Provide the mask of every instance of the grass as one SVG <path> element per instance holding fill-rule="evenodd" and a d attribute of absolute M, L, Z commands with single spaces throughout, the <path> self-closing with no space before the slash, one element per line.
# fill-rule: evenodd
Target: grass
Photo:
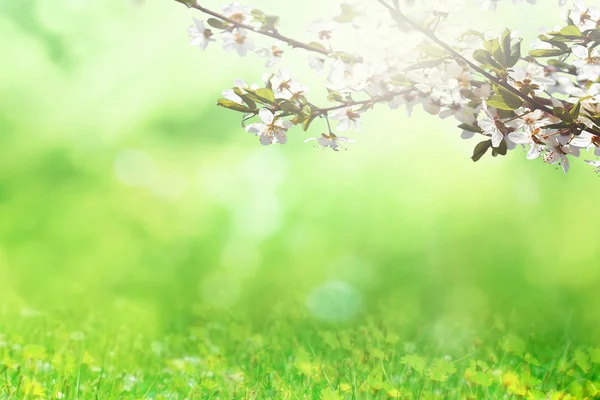
<path fill-rule="evenodd" d="M 133 304 L 121 303 L 113 308 L 109 319 L 91 313 L 79 321 L 81 330 L 73 330 L 67 323 L 68 309 L 47 313 L 23 308 L 18 314 L 3 313 L 0 325 L 0 399 L 326 399 L 521 399 L 567 399 L 600 398 L 600 348 L 577 344 L 565 329 L 562 336 L 549 328 L 528 332 L 507 327 L 527 327 L 532 319 L 503 319 L 496 315 L 478 323 L 461 317 L 446 316 L 432 323 L 415 324 L 387 307 L 345 323 L 329 323 L 315 319 L 306 305 L 274 306 L 263 320 L 237 317 L 230 313 L 196 307 L 188 327 L 178 332 L 157 334 L 146 331 L 151 322 Z M 117 315 L 130 323 L 120 323 Z"/>

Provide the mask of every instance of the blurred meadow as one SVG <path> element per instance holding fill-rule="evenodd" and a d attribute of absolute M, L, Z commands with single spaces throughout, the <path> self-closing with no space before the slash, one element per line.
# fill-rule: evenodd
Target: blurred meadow
<path fill-rule="evenodd" d="M 600 270 L 595 240 L 598 225 L 594 203 L 600 195 L 600 179 L 581 161 L 575 162 L 568 176 L 539 160 L 530 163 L 514 152 L 505 158 L 486 158 L 475 165 L 470 158 L 475 141 L 462 141 L 454 125 L 417 112 L 412 118 L 382 108 L 365 117 L 365 130 L 352 135 L 358 141 L 339 153 L 322 151 L 302 142 L 308 135 L 294 128 L 288 145 L 263 147 L 240 127 L 238 116 L 215 106 L 217 97 L 238 77 L 258 83 L 265 61 L 252 54 L 243 60 L 212 45 L 204 53 L 188 46 L 186 28 L 197 14 L 172 1 L 0 0 L 0 399 L 104 399 L 283 398 L 288 399 L 445 398 L 600 398 Z M 503 5 L 498 13 L 463 17 L 475 29 L 515 28 L 531 38 L 538 26 L 553 26 L 560 18 L 553 0 L 536 7 Z M 300 7 L 263 0 L 250 4 L 289 19 L 289 31 L 303 38 L 305 22 L 336 13 L 337 2 L 304 1 Z M 296 77 L 315 88 L 319 82 L 300 57 L 287 62 Z"/>

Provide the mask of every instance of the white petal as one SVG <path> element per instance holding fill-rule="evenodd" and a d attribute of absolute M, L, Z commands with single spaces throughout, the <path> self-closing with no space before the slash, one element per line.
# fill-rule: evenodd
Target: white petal
<path fill-rule="evenodd" d="M 246 131 L 250 133 L 259 134 L 267 130 L 267 126 L 265 124 L 259 123 L 256 123 L 249 125 L 246 127 Z"/>
<path fill-rule="evenodd" d="M 561 165 L 565 174 L 568 172 L 570 165 L 569 161 L 566 156 L 563 155 L 561 158 Z"/>
<path fill-rule="evenodd" d="M 272 124 L 274 117 L 273 113 L 268 109 L 264 108 L 262 108 L 259 112 L 259 116 L 264 123 L 264 124 L 268 125 Z"/>
<path fill-rule="evenodd" d="M 486 133 L 490 134 L 495 131 L 497 130 L 495 123 L 490 119 L 486 117 L 484 118 L 478 119 L 477 123 L 480 128 Z"/>
<path fill-rule="evenodd" d="M 588 56 L 588 49 L 585 47 L 580 45 L 576 45 L 572 47 L 572 53 L 576 56 L 582 59 L 586 59 Z"/>
<path fill-rule="evenodd" d="M 287 136 L 286 136 L 284 131 L 279 131 L 279 130 L 275 132 L 275 137 L 277 138 L 277 142 L 283 145 L 284 144 L 287 142 Z"/>
<path fill-rule="evenodd" d="M 340 131 L 344 131 L 349 129 L 349 119 L 341 119 L 337 127 L 337 130 Z"/>
<path fill-rule="evenodd" d="M 520 144 L 529 144 L 531 141 L 531 136 L 521 131 L 515 131 L 517 132 L 513 132 L 508 135 L 509 139 L 515 143 Z"/>
<path fill-rule="evenodd" d="M 498 130 L 496 130 L 492 135 L 492 146 L 495 148 L 497 148 L 501 143 L 504 137 L 504 135 Z"/>
<path fill-rule="evenodd" d="M 227 51 L 231 51 L 236 48 L 236 43 L 233 41 L 232 41 L 226 40 L 228 41 L 224 41 L 222 46 L 223 50 Z"/>
<path fill-rule="evenodd" d="M 530 147 L 530 148 L 527 155 L 527 159 L 531 160 L 534 159 L 538 158 L 541 152 L 540 146 L 536 144 L 535 144 Z"/>
<path fill-rule="evenodd" d="M 272 138 L 266 135 L 262 135 L 260 138 L 260 142 L 261 144 L 266 146 L 272 144 Z"/>
<path fill-rule="evenodd" d="M 282 119 L 278 120 L 277 125 L 282 127 L 282 128 L 286 130 L 291 128 L 292 127 L 292 123 L 290 121 L 286 120 L 280 120 Z"/>

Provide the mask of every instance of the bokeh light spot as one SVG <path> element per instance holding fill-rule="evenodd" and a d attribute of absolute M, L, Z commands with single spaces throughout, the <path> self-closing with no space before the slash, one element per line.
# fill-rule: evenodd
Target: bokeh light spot
<path fill-rule="evenodd" d="M 329 281 L 313 289 L 308 295 L 305 303 L 310 312 L 314 317 L 331 322 L 340 322 L 349 320 L 357 314 L 362 305 L 362 296 L 352 286 L 345 282 L 339 281 Z"/>

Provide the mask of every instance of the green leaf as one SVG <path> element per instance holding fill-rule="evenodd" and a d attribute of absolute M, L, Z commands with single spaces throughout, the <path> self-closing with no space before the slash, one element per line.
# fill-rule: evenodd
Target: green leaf
<path fill-rule="evenodd" d="M 263 21 L 266 16 L 266 14 L 260 10 L 258 9 L 252 9 L 250 13 L 254 18 Z"/>
<path fill-rule="evenodd" d="M 555 37 L 552 39 L 542 36 L 543 37 L 542 41 L 551 44 L 552 46 L 562 50 L 569 50 L 569 45 L 559 40 L 555 40 L 558 39 Z"/>
<path fill-rule="evenodd" d="M 488 40 L 484 41 L 484 47 L 492 54 L 496 51 L 500 49 L 500 45 L 498 39 L 490 39 L 492 40 Z"/>
<path fill-rule="evenodd" d="M 503 56 L 504 56 L 502 65 L 508 67 L 510 63 L 511 59 L 511 35 L 510 31 L 507 29 L 503 32 L 502 39 L 502 45 L 501 45 Z"/>
<path fill-rule="evenodd" d="M 245 95 L 253 101 L 258 102 L 263 104 L 272 105 L 275 103 L 275 99 L 274 94 L 272 89 L 268 88 L 263 88 L 254 90 L 247 88 L 243 89 L 248 93 Z"/>
<path fill-rule="evenodd" d="M 576 121 L 578 118 L 580 113 L 581 107 L 581 103 L 579 100 L 576 105 L 569 111 L 569 114 L 573 121 Z"/>
<path fill-rule="evenodd" d="M 279 23 L 281 17 L 277 16 L 269 15 L 270 16 L 266 16 L 260 29 L 264 31 L 274 31 L 278 30 L 276 28 Z"/>
<path fill-rule="evenodd" d="M 279 108 L 284 111 L 293 114 L 298 114 L 301 110 L 297 105 L 292 102 L 288 100 L 284 100 L 280 102 L 279 103 Z"/>
<path fill-rule="evenodd" d="M 574 122 L 574 120 L 570 114 L 570 113 L 566 111 L 567 110 L 561 107 L 555 107 L 553 110 L 554 115 L 558 118 L 565 122 L 572 123 Z"/>
<path fill-rule="evenodd" d="M 207 21 L 208 25 L 216 29 L 223 30 L 225 30 L 229 28 L 229 25 L 227 24 L 223 21 L 219 19 L 213 18 L 209 18 Z"/>
<path fill-rule="evenodd" d="M 346 4 L 342 4 L 341 7 L 342 9 L 342 13 L 338 16 L 334 18 L 335 21 L 339 23 L 345 23 L 352 22 L 357 15 L 353 8 L 350 5 Z"/>
<path fill-rule="evenodd" d="M 477 126 L 473 126 L 466 123 L 464 123 L 460 125 L 459 124 L 458 128 L 470 132 L 478 133 L 482 133 L 482 130 Z"/>
<path fill-rule="evenodd" d="M 274 103 L 275 99 L 273 90 L 266 88 L 262 88 L 255 91 L 255 95 L 259 96 L 261 98 L 266 100 L 270 103 Z"/>
<path fill-rule="evenodd" d="M 484 47 L 491 53 L 493 58 L 501 67 L 505 67 L 505 60 L 503 52 L 500 43 L 498 39 L 491 39 L 493 40 L 488 40 L 484 42 Z"/>
<path fill-rule="evenodd" d="M 499 94 L 502 98 L 509 108 L 509 110 L 515 110 L 523 105 L 523 99 L 516 94 L 502 86 L 496 84 L 493 88 L 495 92 Z"/>
<path fill-rule="evenodd" d="M 317 116 L 317 114 L 312 114 L 312 110 L 309 106 L 305 106 L 302 111 L 302 112 L 305 116 L 303 122 L 303 127 L 304 131 L 308 130 L 311 124 Z"/>
<path fill-rule="evenodd" d="M 344 102 L 344 98 L 343 98 L 342 94 L 336 91 L 331 91 L 330 89 L 329 93 L 328 98 L 329 101 L 334 102 L 340 102 L 340 103 Z"/>
<path fill-rule="evenodd" d="M 517 42 L 511 47 L 510 52 L 510 56 L 508 60 L 508 65 L 506 65 L 510 68 L 516 65 L 521 58 L 521 42 L 520 40 Z"/>
<path fill-rule="evenodd" d="M 473 161 L 476 162 L 480 160 L 492 146 L 492 142 L 491 139 L 489 140 L 483 141 L 477 144 L 475 147 L 472 158 Z"/>
<path fill-rule="evenodd" d="M 539 49 L 535 50 L 531 50 L 529 53 L 530 56 L 535 57 L 553 57 L 563 55 L 567 53 L 567 50 L 557 49 Z"/>
<path fill-rule="evenodd" d="M 473 58 L 481 64 L 488 64 L 492 58 L 491 54 L 486 50 L 482 49 L 478 49 L 473 52 Z"/>
<path fill-rule="evenodd" d="M 600 41 L 600 29 L 596 28 L 597 29 L 587 30 L 586 33 L 587 35 L 589 40 L 596 41 L 596 42 Z"/>
<path fill-rule="evenodd" d="M 320 51 L 328 51 L 326 47 L 322 44 L 317 42 L 312 42 L 308 43 L 308 46 L 312 48 L 316 49 Z"/>
<path fill-rule="evenodd" d="M 570 73 L 576 73 L 576 67 L 570 64 L 569 64 L 557 59 L 553 59 L 548 61 L 548 65 L 556 67 L 565 70 Z"/>
<path fill-rule="evenodd" d="M 230 100 L 224 99 L 219 99 L 218 101 L 218 105 L 232 110 L 245 113 L 250 113 L 254 111 L 248 107 L 244 105 L 239 104 Z"/>
<path fill-rule="evenodd" d="M 570 124 L 565 122 L 559 122 L 561 123 L 552 124 L 541 127 L 544 129 L 562 129 L 570 127 Z"/>
<path fill-rule="evenodd" d="M 503 97 L 499 95 L 492 95 L 486 102 L 488 106 L 498 109 L 503 110 L 507 110 L 511 111 L 516 109 L 519 107 L 513 107 L 507 104 Z"/>
<path fill-rule="evenodd" d="M 489 65 L 493 67 L 498 69 L 502 69 L 502 66 L 496 62 L 489 51 L 482 49 L 478 49 L 474 51 L 473 56 L 474 59 L 484 66 Z"/>
<path fill-rule="evenodd" d="M 508 149 L 506 140 L 502 140 L 502 141 L 498 147 L 497 148 L 493 148 L 492 155 L 495 157 L 499 155 L 504 156 L 507 154 Z"/>
<path fill-rule="evenodd" d="M 237 87 L 233 89 L 235 94 L 239 96 L 249 108 L 255 110 L 257 107 L 255 102 L 249 98 L 247 94 L 241 89 Z"/>
<path fill-rule="evenodd" d="M 560 34 L 566 36 L 577 37 L 581 37 L 582 33 L 578 27 L 574 25 L 568 25 L 560 30 Z"/>

